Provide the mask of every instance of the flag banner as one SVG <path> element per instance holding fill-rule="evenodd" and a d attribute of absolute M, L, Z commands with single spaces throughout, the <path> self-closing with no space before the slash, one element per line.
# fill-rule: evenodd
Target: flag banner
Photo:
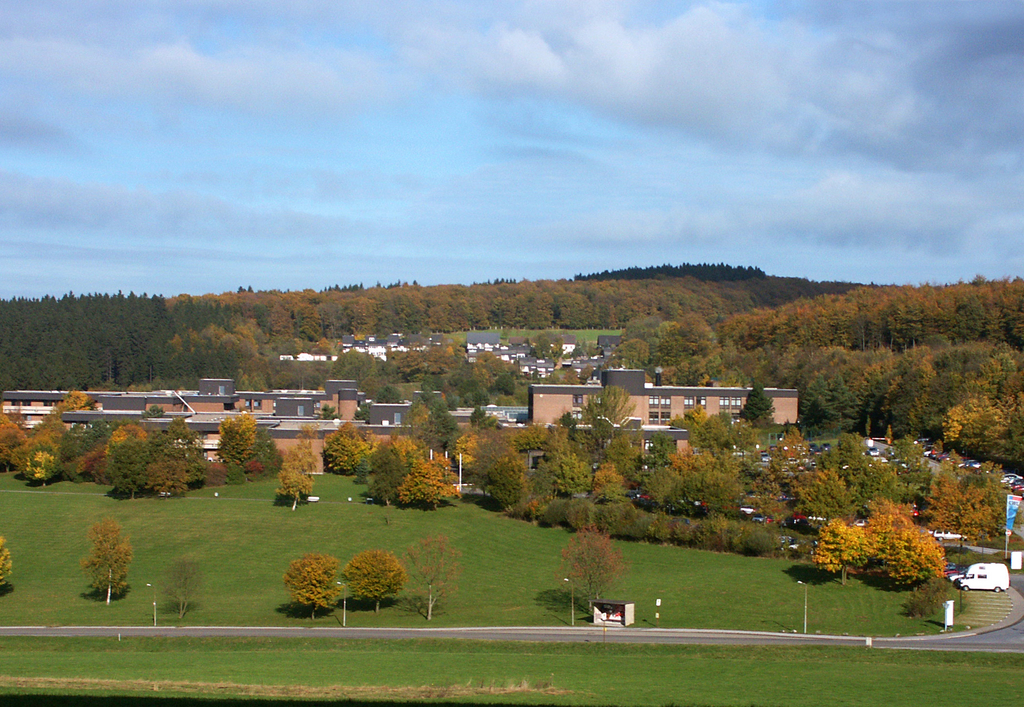
<path fill-rule="evenodd" d="M 1012 531 L 1018 509 L 1022 500 L 1022 496 L 1007 495 L 1006 516 L 1006 531 Z"/>

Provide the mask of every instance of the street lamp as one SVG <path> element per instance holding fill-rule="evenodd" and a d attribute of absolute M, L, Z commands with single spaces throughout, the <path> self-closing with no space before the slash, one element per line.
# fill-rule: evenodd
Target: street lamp
<path fill-rule="evenodd" d="M 798 584 L 804 585 L 805 589 L 804 613 L 803 626 L 803 633 L 807 635 L 807 618 L 808 596 L 808 585 L 802 581 L 798 580 Z"/>
<path fill-rule="evenodd" d="M 347 585 L 341 582 L 336 582 L 336 584 L 342 586 L 343 590 L 343 627 L 347 627 Z"/>
<path fill-rule="evenodd" d="M 575 626 L 575 616 L 574 593 L 574 583 L 570 582 L 569 578 L 564 578 L 564 581 L 570 584 L 571 598 L 571 626 Z"/>
<path fill-rule="evenodd" d="M 153 604 L 153 626 L 156 627 L 157 625 L 157 612 L 156 589 L 155 584 L 147 583 L 146 586 L 153 588 L 153 597 L 154 595 Z"/>

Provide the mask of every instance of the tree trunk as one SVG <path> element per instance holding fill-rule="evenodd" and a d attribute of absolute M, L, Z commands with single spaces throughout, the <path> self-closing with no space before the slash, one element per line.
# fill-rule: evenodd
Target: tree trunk
<path fill-rule="evenodd" d="M 377 600 L 375 604 L 375 614 L 379 613 L 379 600 Z"/>
<path fill-rule="evenodd" d="M 434 599 L 432 591 L 432 587 L 428 587 L 428 607 L 427 620 L 430 621 L 432 617 L 432 608 L 434 604 Z"/>
<path fill-rule="evenodd" d="M 296 496 L 293 501 L 293 505 L 291 510 L 293 511 L 295 510 L 297 506 L 298 496 Z"/>
<path fill-rule="evenodd" d="M 106 604 L 109 605 L 111 600 L 111 588 L 112 572 L 112 568 L 108 570 L 108 584 L 106 600 Z"/>

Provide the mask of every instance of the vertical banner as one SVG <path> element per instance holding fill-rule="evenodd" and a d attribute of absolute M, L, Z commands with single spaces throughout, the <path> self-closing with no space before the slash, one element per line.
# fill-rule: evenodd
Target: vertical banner
<path fill-rule="evenodd" d="M 1007 495 L 1006 516 L 1006 529 L 1008 532 L 1012 531 L 1014 525 L 1017 512 L 1022 500 L 1022 496 Z"/>

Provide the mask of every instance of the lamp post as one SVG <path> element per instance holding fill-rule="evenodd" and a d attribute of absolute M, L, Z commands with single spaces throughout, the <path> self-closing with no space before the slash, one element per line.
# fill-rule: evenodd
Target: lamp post
<path fill-rule="evenodd" d="M 570 587 L 571 595 L 571 626 L 575 626 L 575 616 L 574 593 L 574 583 L 570 582 L 569 578 L 564 578 L 565 582 L 569 583 Z"/>
<path fill-rule="evenodd" d="M 343 627 L 347 627 L 347 585 L 341 582 L 337 582 L 335 583 L 343 587 Z"/>
<path fill-rule="evenodd" d="M 802 581 L 798 580 L 798 584 L 802 584 L 805 588 L 804 614 L 803 623 L 803 633 L 807 635 L 807 619 L 808 597 L 808 585 Z"/>
<path fill-rule="evenodd" d="M 157 612 L 156 589 L 155 584 L 147 583 L 146 586 L 153 588 L 153 626 L 156 627 L 157 625 Z"/>

